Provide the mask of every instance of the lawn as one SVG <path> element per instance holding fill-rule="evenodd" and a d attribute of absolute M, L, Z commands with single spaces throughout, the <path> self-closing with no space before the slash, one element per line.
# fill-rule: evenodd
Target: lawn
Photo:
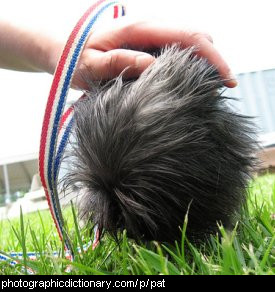
<path fill-rule="evenodd" d="M 90 249 L 86 252 L 77 254 L 72 265 L 71 274 L 108 274 L 123 275 L 128 274 L 141 275 L 166 274 L 189 275 L 219 275 L 230 274 L 239 275 L 243 274 L 258 275 L 275 275 L 275 237 L 274 233 L 275 219 L 275 175 L 268 174 L 257 178 L 249 186 L 247 203 L 244 207 L 233 232 L 227 232 L 220 226 L 222 236 L 221 240 L 214 236 L 202 246 L 198 248 L 189 243 L 184 231 L 188 222 L 188 217 L 183 225 L 182 240 L 172 246 L 153 242 L 144 245 L 140 245 L 128 239 L 126 233 L 122 234 L 119 246 L 106 235 L 95 250 Z M 27 273 L 25 266 L 30 267 L 36 274 L 67 274 L 66 269 L 69 263 L 64 256 L 63 249 L 48 210 L 43 212 L 25 215 L 10 221 L 6 220 L 0 221 L 0 252 L 7 254 L 12 251 L 19 251 L 25 253 L 29 251 L 35 251 L 40 255 L 38 260 L 31 261 L 28 257 L 24 256 L 17 266 L 13 267 L 7 262 L 0 262 L 0 274 L 22 274 Z M 71 208 L 66 209 L 67 226 L 75 249 L 90 240 L 90 233 L 84 230 L 80 232 Z M 52 256 L 52 251 L 57 251 L 61 254 L 57 257 Z"/>

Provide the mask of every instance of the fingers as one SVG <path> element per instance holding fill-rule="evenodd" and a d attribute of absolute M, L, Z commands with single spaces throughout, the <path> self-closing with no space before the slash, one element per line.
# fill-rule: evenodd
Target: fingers
<path fill-rule="evenodd" d="M 77 71 L 77 76 L 75 77 L 76 83 L 81 83 L 80 78 L 85 79 L 85 75 L 89 74 L 90 78 L 94 80 L 108 80 L 118 76 L 121 72 L 125 71 L 123 74 L 124 77 L 129 78 L 137 77 L 156 59 L 149 54 L 137 51 L 132 50 L 120 49 L 116 49 L 109 51 L 104 52 L 92 49 L 87 49 L 82 57 L 81 63 Z M 80 85 L 83 87 L 83 84 Z"/>
<path fill-rule="evenodd" d="M 214 47 L 212 38 L 208 34 L 190 31 L 188 30 L 183 30 L 176 28 L 159 25 L 147 22 L 139 22 L 115 29 L 111 32 L 106 32 L 96 35 L 91 42 L 92 47 L 98 50 L 108 51 L 122 46 L 126 44 L 133 47 L 140 47 L 149 48 L 166 46 L 166 44 L 179 43 L 183 48 L 191 46 L 197 46 L 199 55 L 208 59 L 209 63 L 213 64 L 219 72 L 222 78 L 226 80 L 225 85 L 229 87 L 234 87 L 238 84 L 232 75 L 229 67 L 222 57 Z"/>
<path fill-rule="evenodd" d="M 224 61 L 222 57 L 214 47 L 212 43 L 207 38 L 202 35 L 196 35 L 193 40 L 190 40 L 191 44 L 192 45 L 196 45 L 198 48 L 198 55 L 208 59 L 209 63 L 212 64 L 217 67 L 221 77 L 225 80 L 225 85 L 230 88 L 236 87 L 237 86 L 237 82 L 230 69 L 226 62 Z"/>

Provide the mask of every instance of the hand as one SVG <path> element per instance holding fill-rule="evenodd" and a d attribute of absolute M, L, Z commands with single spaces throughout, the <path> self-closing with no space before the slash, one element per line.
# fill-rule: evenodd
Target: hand
<path fill-rule="evenodd" d="M 91 33 L 81 56 L 77 70 L 73 80 L 73 87 L 83 89 L 87 89 L 87 76 L 93 80 L 107 80 L 118 76 L 125 68 L 129 67 L 125 73 L 124 77 L 137 77 L 154 61 L 154 57 L 149 54 L 143 52 L 125 49 L 121 49 L 122 46 L 149 48 L 155 48 L 164 46 L 167 44 L 177 43 L 181 44 L 183 48 L 191 46 L 198 46 L 198 55 L 207 58 L 210 63 L 217 67 L 221 77 L 226 80 L 224 85 L 231 88 L 235 87 L 237 83 L 230 71 L 229 67 L 218 52 L 214 47 L 212 38 L 208 34 L 177 28 L 171 28 L 147 22 L 138 22 L 125 25 L 120 23 L 116 28 L 108 31 Z"/>

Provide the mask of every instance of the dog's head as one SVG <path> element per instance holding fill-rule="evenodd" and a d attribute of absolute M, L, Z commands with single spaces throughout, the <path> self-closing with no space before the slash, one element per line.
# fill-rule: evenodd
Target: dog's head
<path fill-rule="evenodd" d="M 254 152 L 253 127 L 248 119 L 233 112 L 227 104 L 227 98 L 221 96 L 220 90 L 224 84 L 215 68 L 204 59 L 194 54 L 194 48 L 182 50 L 175 46 L 164 49 L 154 63 L 145 70 L 137 80 L 126 81 L 121 77 L 104 85 L 98 84 L 86 97 L 75 104 L 74 111 L 75 120 L 73 150 L 72 169 L 68 177 L 69 185 L 77 184 L 84 193 L 80 207 L 80 215 L 98 225 L 100 229 L 116 236 L 117 232 L 126 229 L 129 237 L 136 239 L 166 241 L 171 242 L 180 237 L 185 216 L 188 210 L 188 222 L 187 233 L 191 238 L 200 239 L 217 230 L 217 222 L 221 222 L 226 227 L 230 226 L 232 217 L 238 209 L 245 196 L 245 190 L 251 169 L 254 164 Z"/>

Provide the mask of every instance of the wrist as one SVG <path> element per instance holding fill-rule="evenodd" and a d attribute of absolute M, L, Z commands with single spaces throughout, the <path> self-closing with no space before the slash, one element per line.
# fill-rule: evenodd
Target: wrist
<path fill-rule="evenodd" d="M 45 37 L 44 42 L 40 42 L 40 48 L 41 52 L 40 59 L 39 70 L 45 72 L 52 74 L 56 71 L 55 70 L 63 49 L 63 44 L 60 42 L 54 39 L 52 39 Z"/>

